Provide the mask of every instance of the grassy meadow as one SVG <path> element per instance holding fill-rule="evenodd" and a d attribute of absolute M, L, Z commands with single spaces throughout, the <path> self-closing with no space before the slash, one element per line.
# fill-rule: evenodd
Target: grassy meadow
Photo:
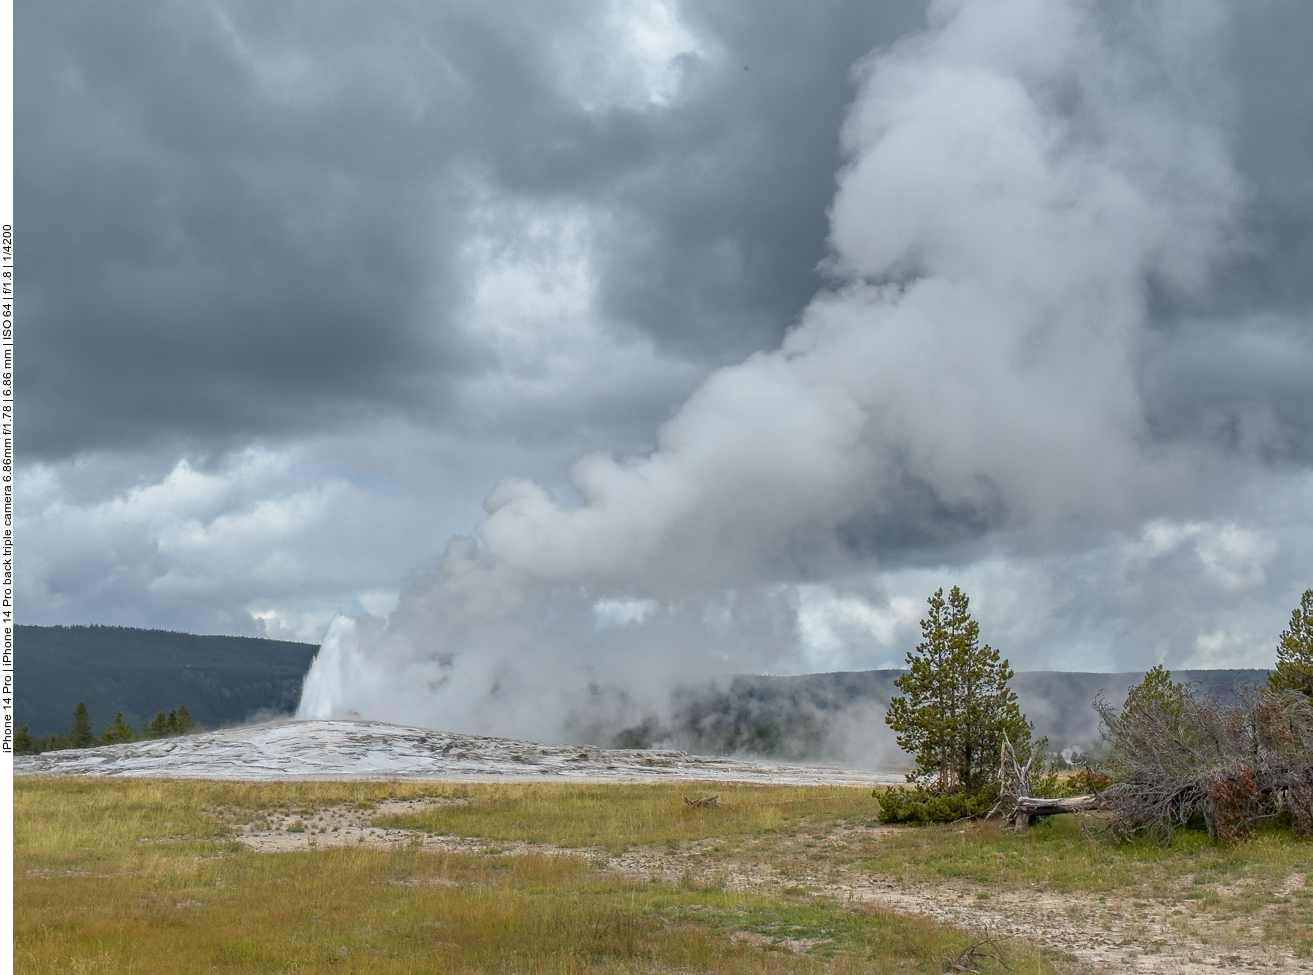
<path fill-rule="evenodd" d="M 1070 818 L 1038 824 L 1026 837 L 968 824 L 925 828 L 877 828 L 875 802 L 867 789 L 714 785 L 455 784 L 412 782 L 228 782 L 51 777 L 15 778 L 15 970 L 22 973 L 219 972 L 941 972 L 982 934 L 928 918 L 891 914 L 843 892 L 878 879 L 934 890 L 958 884 L 982 900 L 1038 889 L 1060 896 L 1134 899 L 1204 918 L 1268 917 L 1259 941 L 1298 959 L 1313 945 L 1313 844 L 1275 830 L 1233 847 L 1217 847 L 1200 834 L 1183 834 L 1170 846 L 1113 843 Z M 1079 971 L 1073 958 L 1014 939 L 1000 945 L 1008 970 L 1021 973 Z M 387 846 L 360 841 L 328 845 L 344 816 L 408 840 Z M 255 852 L 240 841 L 252 828 L 321 847 Z M 719 804 L 694 810 L 682 799 L 718 793 Z M 432 848 L 435 837 L 466 837 L 458 848 Z M 982 957 L 973 964 L 981 971 L 1004 971 L 1003 965 Z"/>

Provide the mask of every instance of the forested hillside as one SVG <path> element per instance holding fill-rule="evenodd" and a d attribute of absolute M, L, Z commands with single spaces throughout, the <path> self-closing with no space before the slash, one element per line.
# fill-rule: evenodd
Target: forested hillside
<path fill-rule="evenodd" d="M 261 713 L 291 713 L 299 699 L 301 683 L 318 648 L 309 644 L 230 636 L 200 636 L 168 631 L 105 626 L 17 626 L 16 631 L 16 720 L 35 737 L 68 732 L 74 706 L 84 700 L 94 729 L 99 733 L 120 713 L 135 730 L 162 712 L 185 705 L 195 720 L 208 729 L 235 723 Z"/>

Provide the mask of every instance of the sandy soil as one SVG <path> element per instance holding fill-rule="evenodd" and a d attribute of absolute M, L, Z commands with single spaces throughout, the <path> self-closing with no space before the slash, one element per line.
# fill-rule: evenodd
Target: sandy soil
<path fill-rule="evenodd" d="M 919 883 L 864 873 L 842 864 L 844 852 L 892 834 L 894 827 L 868 826 L 805 831 L 769 843 L 753 841 L 731 854 L 717 853 L 713 842 L 687 844 L 678 850 L 639 848 L 614 857 L 602 849 L 566 850 L 521 842 L 489 841 L 370 826 L 375 816 L 420 810 L 429 804 L 462 801 L 422 799 L 381 803 L 374 811 L 337 806 L 307 817 L 280 814 L 237 826 L 239 841 L 256 851 L 295 851 L 346 845 L 412 845 L 436 851 L 514 855 L 530 853 L 583 856 L 622 877 L 639 881 L 656 878 L 763 892 L 800 891 L 904 914 L 924 915 L 985 934 L 1035 943 L 1073 955 L 1094 972 L 1142 973 L 1297 972 L 1313 970 L 1309 961 L 1292 958 L 1286 950 L 1263 943 L 1263 916 L 1249 916 L 1220 922 L 1171 900 L 1158 902 L 1039 890 L 1005 892 L 977 889 L 967 882 Z M 1286 896 L 1305 885 L 1304 874 L 1291 874 L 1276 892 Z M 780 947 L 804 953 L 812 944 L 800 942 Z"/>

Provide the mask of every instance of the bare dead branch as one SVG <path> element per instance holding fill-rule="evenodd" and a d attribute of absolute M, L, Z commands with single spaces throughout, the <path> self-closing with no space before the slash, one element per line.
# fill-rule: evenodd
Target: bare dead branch
<path fill-rule="evenodd" d="M 1004 941 L 997 937 L 992 936 L 977 941 L 967 947 L 954 960 L 944 960 L 946 972 L 980 973 L 979 963 L 986 960 L 994 961 L 1006 970 L 1011 971 L 1004 958 L 1003 951 Z"/>
<path fill-rule="evenodd" d="M 1103 734 L 1112 746 L 1109 767 L 1118 780 L 1101 794 L 1102 807 L 1111 812 L 1110 828 L 1123 838 L 1145 831 L 1164 841 L 1198 816 L 1214 838 L 1229 842 L 1246 836 L 1259 819 L 1290 812 L 1297 834 L 1313 832 L 1313 705 L 1302 693 L 1276 692 L 1262 685 L 1237 691 L 1236 703 L 1223 704 L 1214 696 L 1202 697 L 1189 693 L 1170 698 L 1142 697 L 1119 713 L 1101 698 L 1094 703 L 1103 721 Z"/>

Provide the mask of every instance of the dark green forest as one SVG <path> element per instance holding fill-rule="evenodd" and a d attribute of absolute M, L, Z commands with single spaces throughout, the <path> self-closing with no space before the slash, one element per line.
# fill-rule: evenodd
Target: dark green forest
<path fill-rule="evenodd" d="M 203 636 L 168 631 L 106 626 L 16 626 L 15 699 L 16 725 L 27 726 L 33 738 L 69 733 L 71 712 L 78 702 L 85 702 L 91 724 L 97 729 L 108 727 L 119 713 L 132 728 L 141 728 L 161 712 L 183 706 L 198 725 L 211 729 L 238 723 L 252 717 L 291 713 L 300 698 L 301 683 L 318 648 L 309 644 L 243 637 Z"/>

